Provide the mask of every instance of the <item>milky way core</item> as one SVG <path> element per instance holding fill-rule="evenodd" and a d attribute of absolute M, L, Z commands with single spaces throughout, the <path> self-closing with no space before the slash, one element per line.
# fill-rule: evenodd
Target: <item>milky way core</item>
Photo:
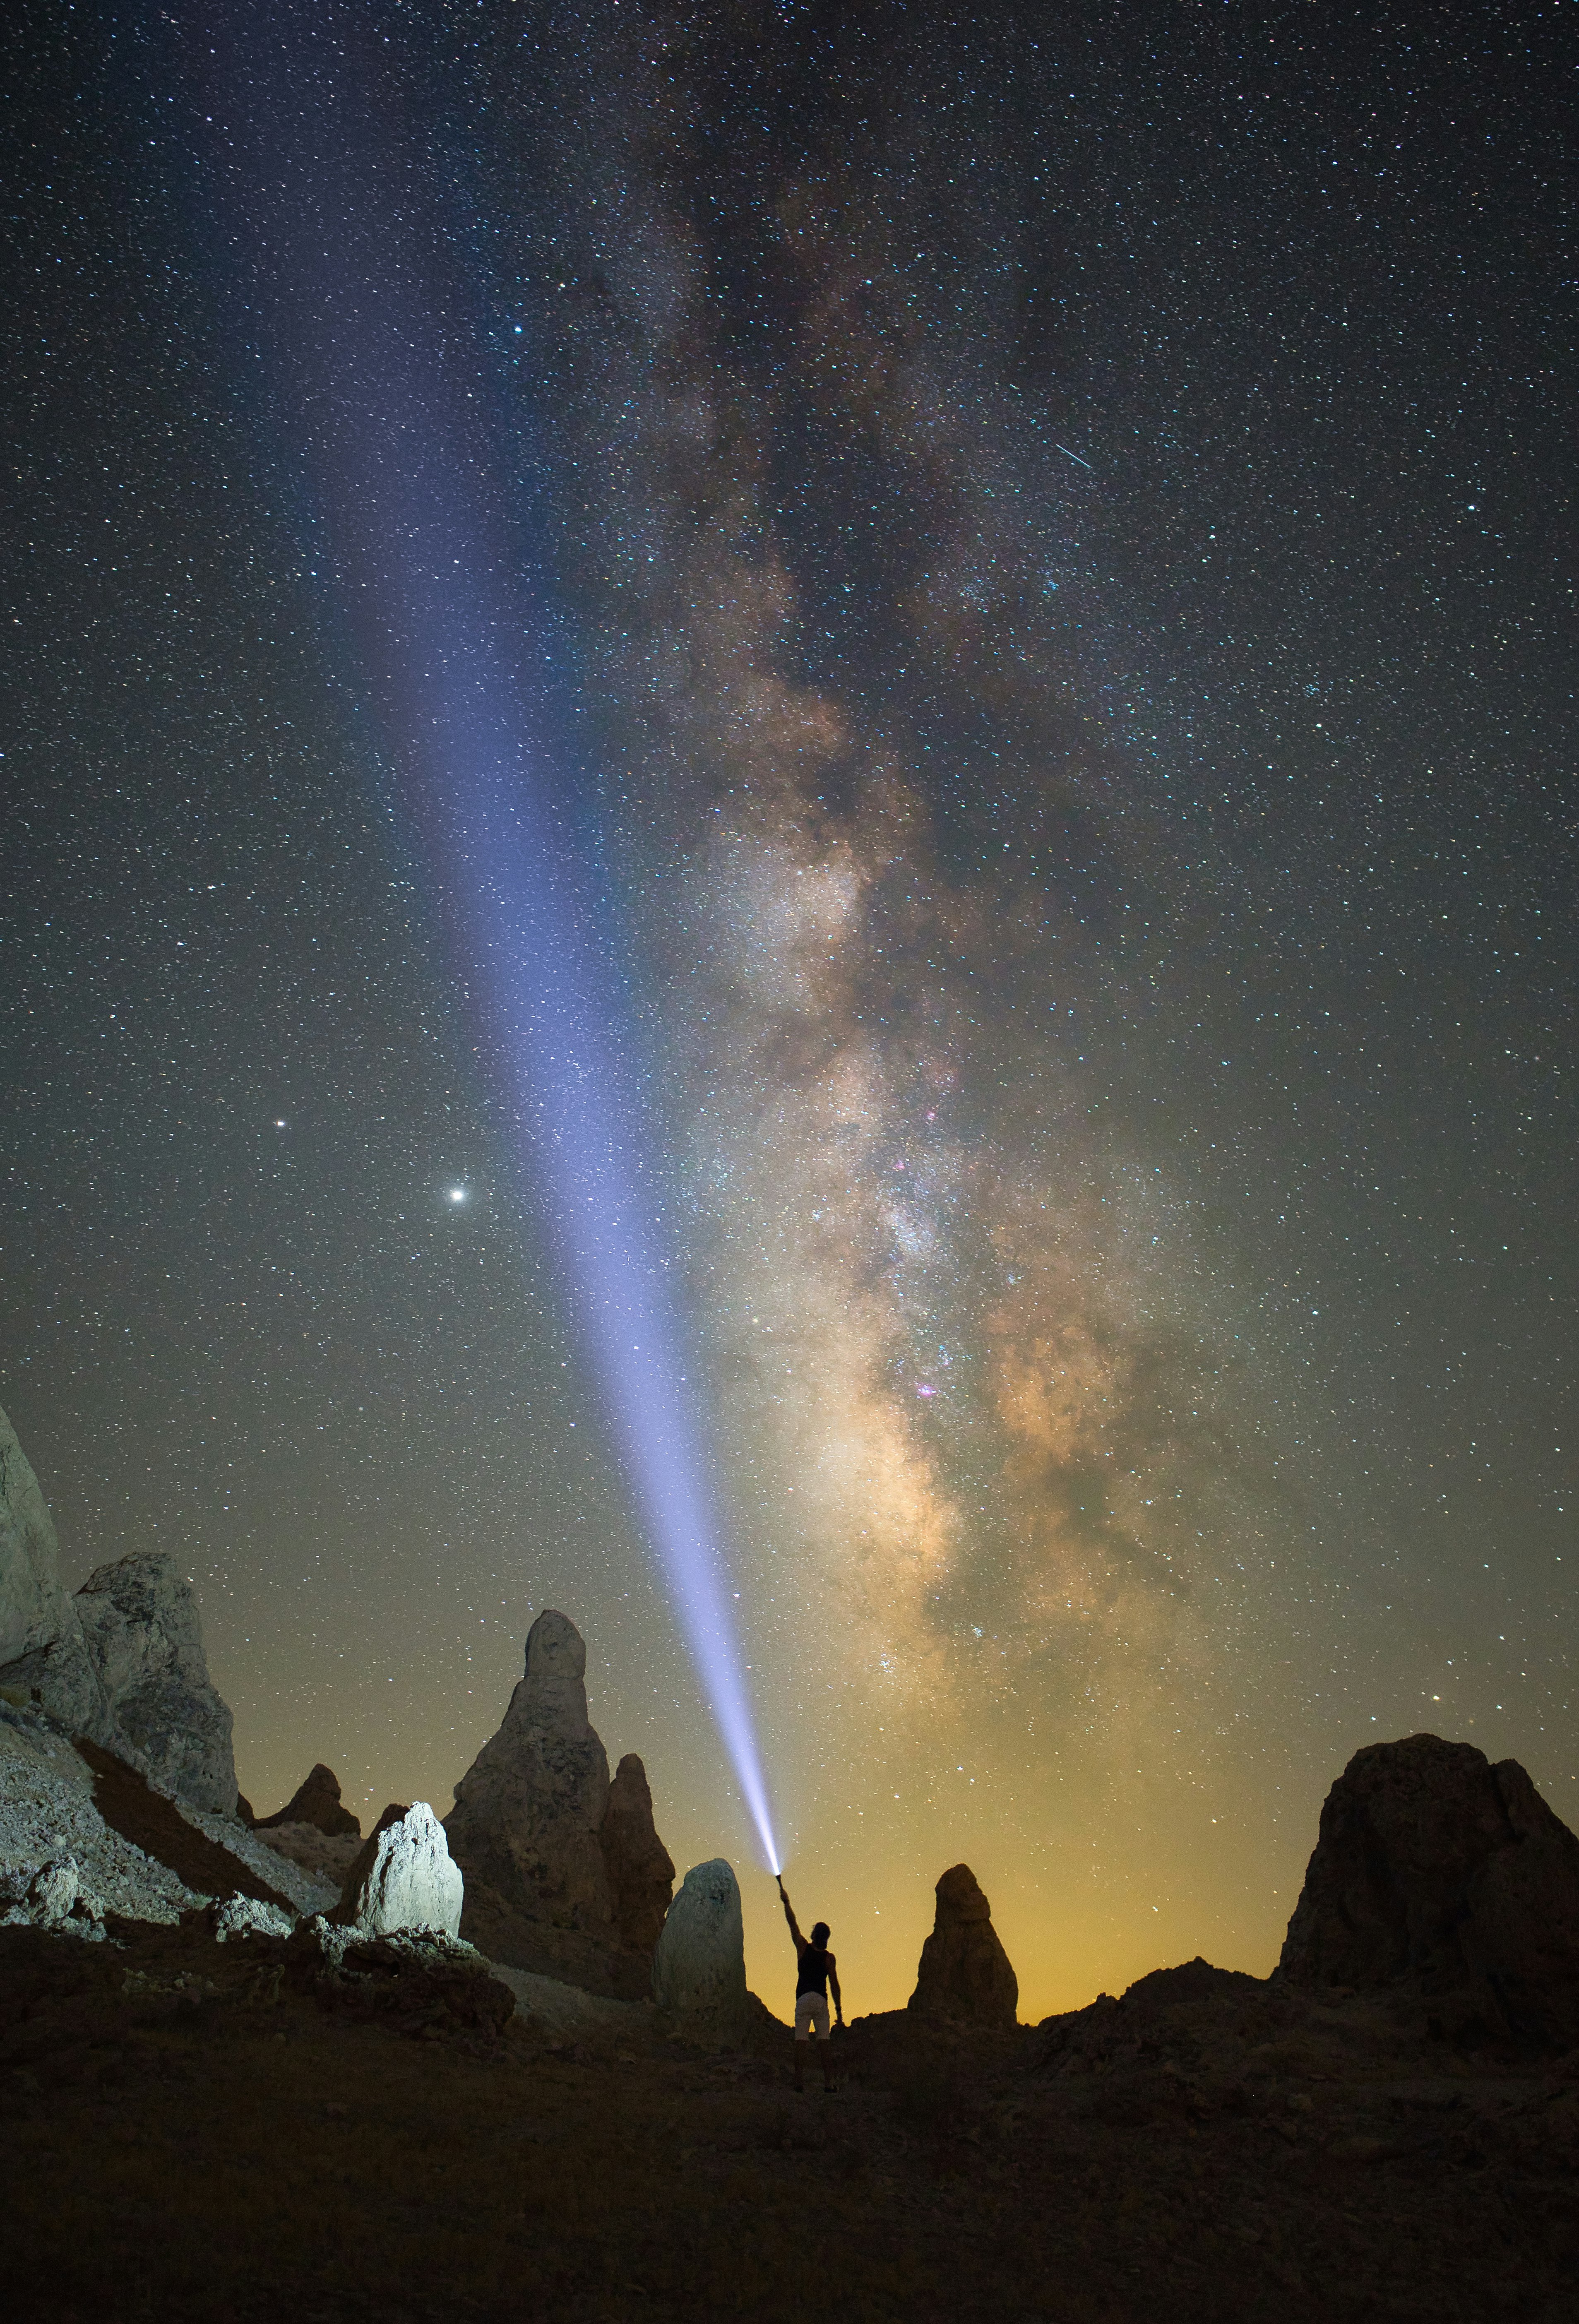
<path fill-rule="evenodd" d="M 42 32 L 22 95 L 34 181 L 15 208 L 6 379 L 17 466 L 8 1065 L 11 1160 L 1 1388 L 78 1572 L 157 1539 L 193 1574 L 248 1796 L 276 1805 L 321 1757 L 360 1810 L 448 1793 L 504 1710 L 533 1613 L 558 1605 L 586 1636 L 592 1716 L 612 1753 L 641 1752 L 670 1853 L 742 1867 L 752 1980 L 778 2006 L 788 1950 L 743 1778 L 719 1744 L 614 1410 L 690 1414 L 688 1464 L 799 1910 L 830 1921 L 849 2007 L 902 2004 L 945 1868 L 974 1868 L 1035 2016 L 1193 1954 L 1263 1973 L 1274 1962 L 1328 1784 L 1361 1744 L 1428 1729 L 1519 1759 L 1572 1821 L 1579 1757 L 1567 1646 L 1574 1623 L 1573 696 L 1568 676 L 1574 401 L 1558 35 L 1237 13 L 978 10 L 383 8 L 344 19 L 370 95 L 306 178 L 271 165 L 251 83 L 341 40 L 331 9 L 137 29 L 81 5 Z M 556 1127 L 596 1142 L 617 1121 L 610 1245 L 655 1292 L 662 1360 L 620 1387 L 591 1337 L 575 1172 L 545 1201 Z M 356 288 L 281 368 L 277 226 L 307 279 Z M 554 1043 L 554 990 L 586 963 L 618 1043 L 611 1064 Z M 575 869 L 571 940 L 509 887 L 531 851 Z M 487 789 L 517 714 L 536 751 L 522 794 Z M 380 197 L 347 232 L 345 188 L 372 165 Z"/>

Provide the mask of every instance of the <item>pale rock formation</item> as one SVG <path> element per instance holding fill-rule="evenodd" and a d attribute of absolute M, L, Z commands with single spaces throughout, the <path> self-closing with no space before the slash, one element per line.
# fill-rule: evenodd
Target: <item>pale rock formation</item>
<path fill-rule="evenodd" d="M 334 1901 L 335 1894 L 269 1851 L 236 1821 L 164 1796 L 123 1759 L 85 1738 L 73 1746 L 42 1711 L 0 1702 L 0 1915 L 35 1922 L 60 1889 L 53 1870 L 69 1860 L 76 1868 L 79 1892 L 68 1914 L 75 1925 L 97 1910 L 134 1920 L 172 1923 L 197 1905 L 250 1888 L 262 1900 L 310 1914 Z M 35 1892 L 40 1875 L 51 1876 Z"/>
<path fill-rule="evenodd" d="M 6 1416 L 0 1413 L 0 1694 L 15 1705 L 37 1704 L 68 1735 L 86 1738 L 148 1775 L 158 1787 L 196 1808 L 231 1815 L 237 1803 L 229 1711 L 208 1679 L 194 1595 L 168 1554 L 142 1551 L 98 1569 L 73 1599 L 63 1587 L 53 1526 L 35 1478 Z"/>
<path fill-rule="evenodd" d="M 216 1942 L 232 1941 L 257 1935 L 277 1938 L 289 1938 L 297 1923 L 291 1914 L 263 1900 L 236 1894 L 214 1907 L 209 1919 Z"/>
<path fill-rule="evenodd" d="M 113 1746 L 118 1737 L 84 1638 L 77 1609 L 60 1578 L 59 1551 L 52 1522 L 35 1477 L 7 1417 L 0 1411 L 0 1691 L 15 1702 L 36 1701 L 69 1733 L 83 1733 Z"/>
<path fill-rule="evenodd" d="M 79 1889 L 85 1888 L 107 1910 L 132 1918 L 172 1923 L 202 1899 L 177 1875 L 106 1823 L 96 1803 L 94 1775 L 77 1751 L 42 1716 L 0 1705 L 0 1917 L 14 1921 L 48 1920 L 52 1879 L 34 1896 L 34 1883 L 68 1861 L 74 1867 Z"/>
<path fill-rule="evenodd" d="M 368 1937 L 403 1930 L 435 1930 L 453 1938 L 458 1934 L 464 1895 L 463 1874 L 450 1858 L 443 1827 L 428 1803 L 420 1802 L 383 1821 L 367 1841 L 347 1875 L 342 1899 L 329 1918 Z"/>
<path fill-rule="evenodd" d="M 962 1863 L 945 1872 L 937 1882 L 935 1927 L 924 1943 L 919 1967 L 917 1986 L 907 2006 L 919 2015 L 989 2027 L 1012 2027 L 1017 2022 L 1018 1980 L 991 1922 L 990 1905 L 969 1868 Z"/>
<path fill-rule="evenodd" d="M 1353 1757 L 1323 1804 L 1318 1838 L 1281 1953 L 1280 1976 L 1291 1985 L 1367 1989 L 1395 1985 L 1413 1987 L 1466 2033 L 1476 2020 L 1491 2030 L 1565 2044 L 1579 2041 L 1579 1839 L 1555 1815 L 1517 1761 L 1491 1765 L 1477 1748 L 1426 1735 L 1366 1748 Z"/>
<path fill-rule="evenodd" d="M 736 1877 L 726 1859 L 714 1859 L 690 1868 L 670 1906 L 652 1958 L 652 1996 L 659 2007 L 700 2030 L 726 2038 L 743 2033 L 753 2022 L 745 1979 L 742 1899 Z"/>
<path fill-rule="evenodd" d="M 41 1867 L 23 1888 L 19 1878 L 0 1872 L 0 1925 L 32 1925 L 102 1941 L 105 1904 L 85 1882 L 75 1858 L 68 1854 Z"/>
<path fill-rule="evenodd" d="M 361 1836 L 359 1819 L 343 1805 L 339 1780 L 332 1769 L 318 1762 L 285 1806 L 270 1817 L 249 1819 L 254 1830 L 264 1831 L 285 1826 L 309 1826 L 328 1837 Z"/>
<path fill-rule="evenodd" d="M 651 1792 L 642 1759 L 629 1753 L 621 1759 L 611 1786 L 600 1834 L 615 1929 L 621 1944 L 632 1951 L 650 1954 L 661 1932 L 673 1894 L 675 1865 L 656 1832 Z"/>
<path fill-rule="evenodd" d="M 232 1740 L 232 1715 L 209 1679 L 194 1592 L 169 1553 L 144 1550 L 97 1568 L 73 1600 L 86 1646 L 116 1726 L 134 1748 L 138 1763 L 162 1790 L 202 1809 L 230 1816 L 235 1810 L 237 1792 Z"/>
<path fill-rule="evenodd" d="M 526 1644 L 525 1668 L 497 1734 L 485 1746 L 456 1791 L 456 1804 L 446 1822 L 449 1850 L 468 1884 L 485 1883 L 509 1913 L 524 1921 L 613 1943 L 614 1932 L 608 1875 L 599 1838 L 611 1789 L 606 1753 L 588 1720 L 585 1682 L 586 1647 L 575 1626 L 561 1613 L 545 1609 L 532 1625 Z"/>

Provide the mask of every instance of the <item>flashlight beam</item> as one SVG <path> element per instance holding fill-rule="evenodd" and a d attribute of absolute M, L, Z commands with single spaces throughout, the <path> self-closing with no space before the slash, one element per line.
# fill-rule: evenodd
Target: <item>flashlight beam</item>
<path fill-rule="evenodd" d="M 450 223 L 434 209 L 423 153 L 408 146 L 363 13 L 333 1 L 288 20 L 224 0 L 189 21 L 189 42 L 213 122 L 212 170 L 239 232 L 249 328 L 261 314 L 293 433 L 308 446 L 335 594 L 403 770 L 409 804 L 425 837 L 494 1074 L 509 1104 L 522 1173 L 540 1196 L 633 1498 L 768 1863 L 780 1863 L 726 1578 L 723 1535 L 673 1283 L 679 1272 L 660 1191 L 644 1161 L 659 1150 L 633 1063 L 628 1018 L 565 809 L 567 753 L 554 745 L 552 632 L 505 518 L 520 419 L 495 410 L 498 386 L 478 352 L 484 335 L 456 325 L 466 286 Z"/>

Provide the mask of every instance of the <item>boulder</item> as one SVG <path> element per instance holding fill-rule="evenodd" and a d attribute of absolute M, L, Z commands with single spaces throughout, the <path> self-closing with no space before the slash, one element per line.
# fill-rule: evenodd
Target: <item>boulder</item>
<path fill-rule="evenodd" d="M 450 1855 L 463 1870 L 468 1888 L 480 1882 L 519 1920 L 614 1945 L 615 1926 L 600 1833 L 611 1793 L 606 1754 L 588 1719 L 585 1682 L 586 1647 L 575 1626 L 563 1614 L 545 1609 L 533 1624 L 526 1641 L 525 1669 L 497 1733 L 484 1747 L 456 1791 L 456 1804 L 446 1823 Z"/>
<path fill-rule="evenodd" d="M 991 1922 L 989 1903 L 968 1867 L 960 1863 L 944 1873 L 937 1883 L 935 1924 L 921 1950 L 917 1986 L 907 2006 L 914 2013 L 976 2025 L 1010 2028 L 1017 2022 L 1018 1980 Z"/>
<path fill-rule="evenodd" d="M 317 1917 L 298 1926 L 287 1947 L 286 1968 L 292 1983 L 311 1989 L 323 2007 L 386 2023 L 396 2030 L 419 2034 L 451 2033 L 495 2040 L 515 2011 L 514 1993 L 493 1975 L 490 1963 L 471 1945 L 434 1929 L 400 1930 L 377 1937 Z"/>
<path fill-rule="evenodd" d="M 427 1803 L 419 1802 L 408 1809 L 388 1811 L 350 1868 L 340 1902 L 329 1917 L 335 1924 L 354 1929 L 365 1936 L 380 1936 L 403 1930 L 434 1930 L 452 1937 L 458 1934 L 464 1895 L 463 1876 L 449 1856 L 444 1828 Z"/>
<path fill-rule="evenodd" d="M 359 1819 L 342 1805 L 340 1783 L 333 1771 L 322 1763 L 316 1764 L 288 1803 L 270 1817 L 251 1820 L 254 1830 L 264 1831 L 285 1825 L 307 1825 L 329 1837 L 361 1836 Z"/>
<path fill-rule="evenodd" d="M 650 1954 L 661 1932 L 673 1894 L 675 1868 L 655 1829 L 651 1793 L 642 1759 L 629 1753 L 621 1759 L 611 1786 L 600 1834 L 615 1931 L 621 1943 L 629 1950 Z"/>
<path fill-rule="evenodd" d="M 1317 1841 L 1282 1950 L 1279 1974 L 1291 1985 L 1374 1988 L 1404 1985 L 1438 2001 L 1459 1996 L 1454 2021 L 1466 2025 L 1476 2015 L 1490 2029 L 1554 2043 L 1579 2041 L 1579 1840 L 1543 1801 L 1524 1769 L 1512 1759 L 1492 1766 L 1476 1748 L 1424 1734 L 1364 1748 L 1353 1758 L 1324 1803 Z"/>
<path fill-rule="evenodd" d="M 279 1906 L 248 1896 L 236 1895 L 213 1905 L 208 1918 L 216 1942 L 239 1941 L 254 1936 L 288 1940 L 296 1925 L 294 1915 Z"/>
<path fill-rule="evenodd" d="M 194 1593 L 169 1553 L 138 1552 L 94 1571 L 74 1600 L 85 1643 L 115 1724 L 134 1748 L 138 1763 L 162 1790 L 200 1808 L 232 1815 L 238 1797 L 232 1743 L 232 1714 L 209 1680 Z"/>
<path fill-rule="evenodd" d="M 669 1910 L 652 1957 L 652 1995 L 658 2006 L 699 2031 L 726 2038 L 741 2034 L 753 2019 L 745 1980 L 742 1900 L 735 1875 L 726 1859 L 714 1859 L 690 1868 Z"/>
<path fill-rule="evenodd" d="M 7 1417 L 0 1411 L 0 1690 L 18 1702 L 35 1702 L 70 1734 L 85 1734 L 102 1743 L 118 1743 L 117 1732 L 85 1640 L 78 1611 L 60 1578 L 59 1550 L 53 1526 L 38 1482 Z"/>
<path fill-rule="evenodd" d="M 0 1925 L 33 1925 L 102 1941 L 105 1904 L 85 1881 L 76 1858 L 68 1854 L 43 1864 L 23 1885 L 14 1874 L 0 1873 Z"/>

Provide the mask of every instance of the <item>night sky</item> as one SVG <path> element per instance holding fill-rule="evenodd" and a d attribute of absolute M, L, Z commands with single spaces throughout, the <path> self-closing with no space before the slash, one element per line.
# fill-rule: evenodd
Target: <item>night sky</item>
<path fill-rule="evenodd" d="M 1427 1729 L 1523 1761 L 1561 1815 L 1579 1820 L 1575 1352 L 1574 205 L 1572 27 L 1556 9 L 800 6 L 190 5 L 31 7 L 13 18 L 5 69 L 5 1236 L 0 1391 L 54 1509 L 69 1580 L 134 1547 L 169 1547 L 194 1579 L 245 1793 L 267 1812 L 322 1757 L 359 1811 L 450 1791 L 503 1711 L 533 1613 L 557 1605 L 587 1637 L 592 1716 L 612 1754 L 641 1752 L 676 1863 L 725 1852 L 743 1877 L 752 1980 L 781 2006 L 787 1951 L 756 1845 L 634 1508 L 453 891 L 409 765 L 421 690 L 395 715 L 346 540 L 343 459 L 362 421 L 304 376 L 267 226 L 291 210 L 351 302 L 429 340 L 466 423 L 469 486 L 523 620 L 494 627 L 541 714 L 558 828 L 586 880 L 651 1132 L 642 1167 L 670 1240 L 758 1720 L 797 1907 L 828 1918 L 853 2011 L 903 2001 L 942 1868 L 964 1857 L 986 1887 L 1032 2017 L 1194 1953 L 1263 1973 L 1274 1961 L 1329 1782 L 1361 1744 Z M 287 115 L 328 94 L 360 122 L 384 218 L 364 244 L 322 227 Z"/>

